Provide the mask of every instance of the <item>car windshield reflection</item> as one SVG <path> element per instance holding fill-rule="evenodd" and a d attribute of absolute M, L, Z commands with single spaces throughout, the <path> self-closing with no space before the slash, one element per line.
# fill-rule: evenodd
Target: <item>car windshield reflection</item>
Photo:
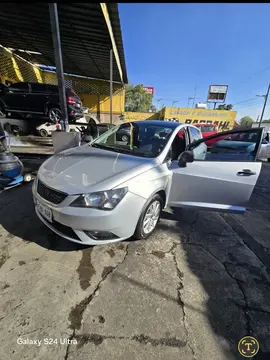
<path fill-rule="evenodd" d="M 140 122 L 134 123 L 126 123 L 119 126 L 116 126 L 104 133 L 90 144 L 91 146 L 121 153 L 131 154 L 129 155 L 151 158 L 157 157 L 161 153 L 168 141 L 173 131 L 173 128 L 167 127 L 161 124 L 159 125 Z"/>

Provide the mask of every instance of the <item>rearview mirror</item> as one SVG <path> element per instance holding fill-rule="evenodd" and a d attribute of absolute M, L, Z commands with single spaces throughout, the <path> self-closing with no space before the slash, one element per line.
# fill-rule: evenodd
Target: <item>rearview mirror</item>
<path fill-rule="evenodd" d="M 190 151 L 185 151 L 181 153 L 178 159 L 178 166 L 181 167 L 186 167 L 187 162 L 188 163 L 192 163 L 194 160 L 194 155 L 193 151 L 189 150 Z"/>

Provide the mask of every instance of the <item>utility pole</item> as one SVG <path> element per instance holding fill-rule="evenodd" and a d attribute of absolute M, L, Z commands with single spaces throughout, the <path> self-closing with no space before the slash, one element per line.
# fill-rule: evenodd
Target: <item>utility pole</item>
<path fill-rule="evenodd" d="M 172 108 L 174 105 L 175 104 L 179 101 L 172 101 Z"/>
<path fill-rule="evenodd" d="M 159 111 L 159 104 L 162 99 L 163 98 L 159 98 L 158 100 L 157 98 L 157 111 Z"/>
<path fill-rule="evenodd" d="M 192 106 L 193 109 L 194 107 L 194 105 L 196 97 L 196 86 L 195 84 L 194 94 Z"/>
<path fill-rule="evenodd" d="M 270 89 L 270 84 L 269 82 L 268 89 L 266 95 L 256 95 L 259 96 L 264 97 L 265 100 L 264 103 L 260 119 L 259 126 L 258 126 L 260 129 L 263 118 L 265 109 L 267 102 Z"/>

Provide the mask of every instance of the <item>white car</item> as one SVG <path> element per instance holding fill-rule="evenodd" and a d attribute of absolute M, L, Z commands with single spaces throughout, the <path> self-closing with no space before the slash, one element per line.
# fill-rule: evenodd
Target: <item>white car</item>
<path fill-rule="evenodd" d="M 40 125 L 37 127 L 36 128 L 37 131 L 41 137 L 47 137 L 52 135 L 52 132 L 56 130 L 56 124 L 53 124 L 49 122 L 47 122 Z M 84 117 L 83 117 L 79 119 L 73 124 L 69 124 L 69 129 L 74 131 L 79 132 L 78 126 L 79 127 L 81 126 L 79 125 L 84 125 L 88 123 L 87 119 Z"/>

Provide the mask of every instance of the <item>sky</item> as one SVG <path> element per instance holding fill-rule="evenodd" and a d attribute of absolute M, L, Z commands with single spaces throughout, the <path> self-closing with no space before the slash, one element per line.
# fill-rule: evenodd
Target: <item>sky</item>
<path fill-rule="evenodd" d="M 119 9 L 128 78 L 130 83 L 134 85 L 141 84 L 154 87 L 154 96 L 153 103 L 156 107 L 160 98 L 159 105 L 172 106 L 172 101 L 177 101 L 173 107 L 187 107 L 188 97 L 194 97 L 196 87 L 196 102 L 206 102 L 209 85 L 228 84 L 228 90 L 226 103 L 235 105 L 233 109 L 237 111 L 237 120 L 244 116 L 250 116 L 255 120 L 261 114 L 264 98 L 255 96 L 266 94 L 268 85 L 270 81 L 270 4 L 256 4 L 200 3 L 196 4 L 170 3 L 118 3 Z M 270 96 L 269 103 L 266 108 L 264 119 L 270 119 Z"/>

